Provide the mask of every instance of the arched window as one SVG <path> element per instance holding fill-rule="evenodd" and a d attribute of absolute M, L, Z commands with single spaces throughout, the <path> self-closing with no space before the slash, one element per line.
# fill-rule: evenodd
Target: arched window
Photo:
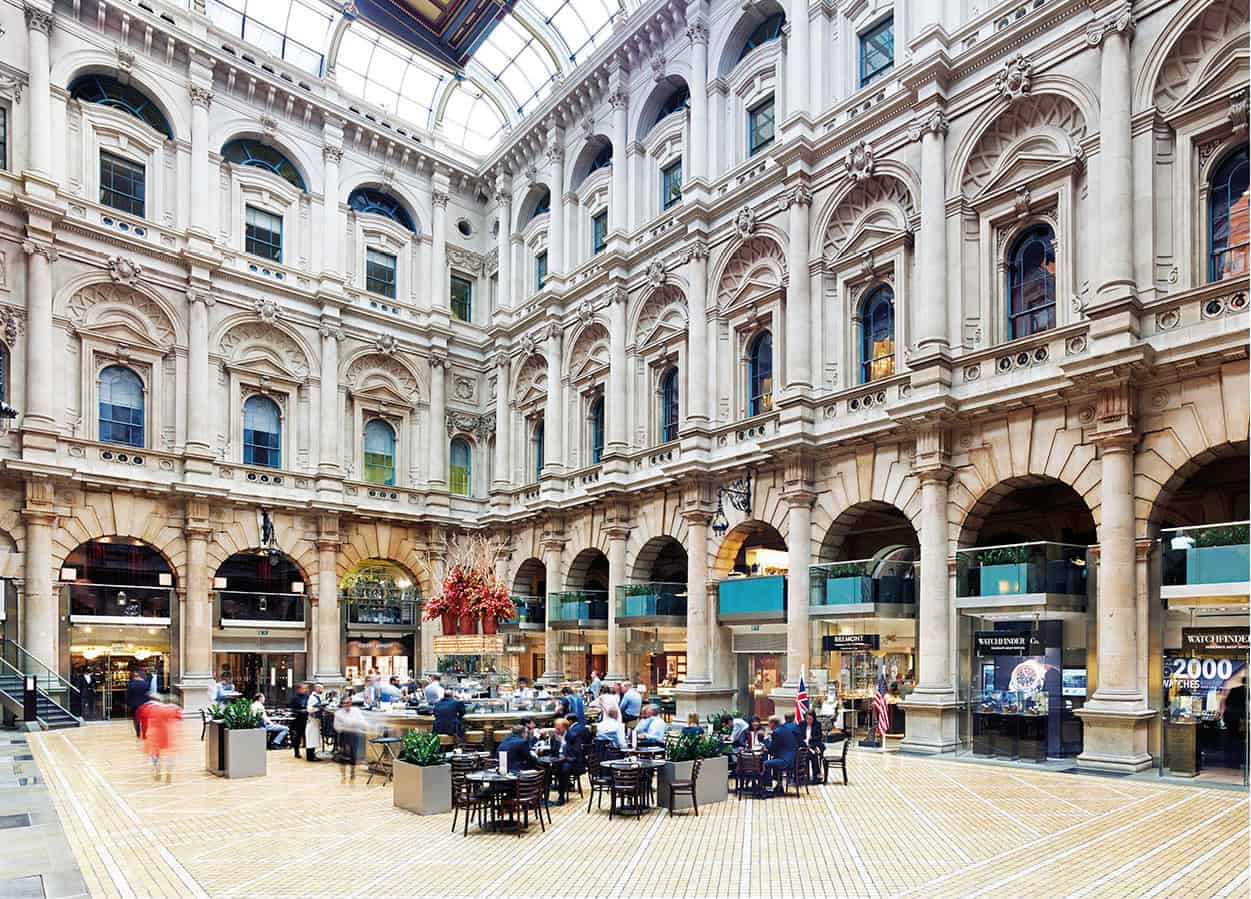
<path fill-rule="evenodd" d="M 604 399 L 601 395 L 592 401 L 590 411 L 591 464 L 599 464 L 602 460 L 605 442 L 605 404 Z"/>
<path fill-rule="evenodd" d="M 246 400 L 243 410 L 243 460 L 245 464 L 274 468 L 281 468 L 281 415 L 278 405 L 270 398 L 260 395 L 253 395 Z"/>
<path fill-rule="evenodd" d="M 260 168 L 277 175 L 302 191 L 306 190 L 305 183 L 297 168 L 278 150 L 251 139 L 237 139 L 228 142 L 222 147 L 221 154 L 222 158 L 230 163 Z"/>
<path fill-rule="evenodd" d="M 450 492 L 455 495 L 466 496 L 471 496 L 472 458 L 471 448 L 467 441 L 461 438 L 455 438 L 450 442 L 449 461 L 450 474 L 449 481 Z"/>
<path fill-rule="evenodd" d="M 119 365 L 111 365 L 102 370 L 99 381 L 99 437 L 101 441 L 136 447 L 144 447 L 144 388 L 140 378 L 132 369 Z"/>
<path fill-rule="evenodd" d="M 371 483 L 391 486 L 395 484 L 395 467 L 396 435 L 391 425 L 381 419 L 370 419 L 364 428 L 364 472 L 365 480 Z"/>
<path fill-rule="evenodd" d="M 1043 332 L 1056 326 L 1056 301 L 1054 232 L 1050 225 L 1038 224 L 1025 231 L 1013 245 L 1009 253 L 1008 312 L 1008 339 L 1013 340 Z"/>
<path fill-rule="evenodd" d="M 893 375 L 895 370 L 895 346 L 893 292 L 888 285 L 883 284 L 871 291 L 861 304 L 860 313 L 862 334 L 861 357 L 861 381 L 865 383 Z"/>
<path fill-rule="evenodd" d="M 1248 147 L 1243 147 L 1230 155 L 1214 172 L 1210 185 L 1209 226 L 1209 282 L 1245 277 L 1248 271 L 1248 250 L 1251 239 L 1251 204 L 1248 193 Z"/>
<path fill-rule="evenodd" d="M 535 482 L 540 480 L 544 462 L 545 448 L 545 427 L 543 418 L 539 417 L 535 421 L 532 429 L 531 444 L 531 457 L 533 477 Z"/>
<path fill-rule="evenodd" d="M 678 439 L 679 415 L 679 394 L 678 369 L 674 367 L 667 370 L 662 376 L 660 384 L 661 416 L 661 442 L 668 442 Z"/>
<path fill-rule="evenodd" d="M 352 191 L 348 198 L 349 207 L 358 212 L 381 215 L 395 222 L 411 232 L 417 232 L 411 215 L 398 199 L 387 193 L 372 188 L 362 187 Z"/>
<path fill-rule="evenodd" d="M 155 103 L 133 86 L 123 84 L 115 79 L 106 75 L 90 74 L 76 78 L 69 88 L 72 97 L 84 102 L 95 103 L 121 110 L 137 118 L 172 140 L 173 133 L 167 119 Z"/>
<path fill-rule="evenodd" d="M 588 174 L 610 166 L 613 158 L 613 148 L 610 142 L 605 142 L 601 147 L 597 154 L 591 163 Z"/>
<path fill-rule="evenodd" d="M 763 331 L 752 340 L 749 350 L 748 362 L 749 370 L 749 392 L 748 415 L 753 416 L 771 411 L 773 403 L 773 364 L 772 337 L 770 331 Z"/>
<path fill-rule="evenodd" d="M 657 112 L 652 124 L 657 123 L 676 111 L 689 108 L 690 98 L 690 92 L 687 84 L 682 84 L 674 89 L 668 96 Z"/>
<path fill-rule="evenodd" d="M 769 16 L 756 27 L 749 36 L 742 49 L 739 56 L 739 62 L 755 49 L 763 45 L 780 38 L 785 20 L 785 16 L 779 12 Z"/>
<path fill-rule="evenodd" d="M 550 213 L 551 195 L 549 190 L 544 189 L 536 204 L 535 208 L 527 221 L 531 220 L 535 217 Z"/>
<path fill-rule="evenodd" d="M 10 353 L 8 347 L 0 342 L 0 402 L 7 403 L 9 396 L 10 372 Z"/>

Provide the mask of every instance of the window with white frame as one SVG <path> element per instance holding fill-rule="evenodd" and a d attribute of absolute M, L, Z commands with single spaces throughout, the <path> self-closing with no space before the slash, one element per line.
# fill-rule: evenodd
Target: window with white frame
<path fill-rule="evenodd" d="M 770 96 L 751 108 L 748 113 L 748 156 L 754 155 L 772 144 L 775 138 L 775 107 L 774 98 Z"/>
<path fill-rule="evenodd" d="M 248 204 L 246 208 L 245 227 L 245 251 L 249 254 L 274 262 L 282 262 L 283 238 L 283 220 L 281 216 Z"/>
<path fill-rule="evenodd" d="M 397 257 L 373 248 L 368 248 L 366 252 L 366 291 L 393 299 L 396 299 L 397 281 Z"/>

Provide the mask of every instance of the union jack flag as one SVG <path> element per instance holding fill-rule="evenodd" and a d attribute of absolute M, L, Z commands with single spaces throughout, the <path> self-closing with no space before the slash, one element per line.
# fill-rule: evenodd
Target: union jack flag
<path fill-rule="evenodd" d="M 801 724 L 805 722 L 805 717 L 809 711 L 809 698 L 802 672 L 799 683 L 795 707 L 796 721 Z"/>
<path fill-rule="evenodd" d="M 890 711 L 887 699 L 887 691 L 883 668 L 879 668 L 879 672 L 873 704 L 874 711 L 876 716 L 876 732 L 879 737 L 884 737 L 890 726 Z"/>

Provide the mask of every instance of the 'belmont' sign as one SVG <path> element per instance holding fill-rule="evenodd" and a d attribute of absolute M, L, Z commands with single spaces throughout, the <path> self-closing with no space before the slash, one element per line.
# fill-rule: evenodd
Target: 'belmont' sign
<path fill-rule="evenodd" d="M 834 634 L 822 636 L 822 651 L 827 652 L 862 651 L 877 651 L 880 647 L 880 634 Z"/>
<path fill-rule="evenodd" d="M 1189 655 L 1198 654 L 1216 655 L 1243 654 L 1248 653 L 1249 643 L 1249 632 L 1247 628 L 1231 627 L 1207 627 L 1203 628 L 1182 628 L 1182 652 Z"/>
<path fill-rule="evenodd" d="M 992 631 L 981 631 L 974 634 L 974 654 L 978 656 L 1029 656 L 1042 654 L 1042 647 L 1036 636 L 1030 632 Z"/>

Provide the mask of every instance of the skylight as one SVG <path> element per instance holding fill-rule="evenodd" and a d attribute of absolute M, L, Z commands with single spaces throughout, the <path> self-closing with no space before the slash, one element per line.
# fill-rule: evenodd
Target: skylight
<path fill-rule="evenodd" d="M 509 92 L 519 114 L 523 116 L 536 103 L 544 98 L 552 86 L 557 70 L 557 59 L 551 50 L 533 33 L 517 20 L 515 14 L 500 21 L 474 55 L 472 59 L 482 65 L 491 76 Z"/>
<path fill-rule="evenodd" d="M 563 38 L 573 62 L 579 62 L 610 34 L 613 17 L 624 12 L 622 0 L 539 0 L 530 0 L 545 21 Z"/>

